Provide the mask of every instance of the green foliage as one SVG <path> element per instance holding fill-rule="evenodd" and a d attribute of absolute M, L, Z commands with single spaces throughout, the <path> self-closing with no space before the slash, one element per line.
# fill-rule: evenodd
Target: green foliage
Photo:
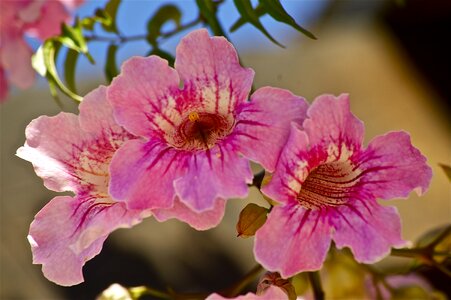
<path fill-rule="evenodd" d="M 317 39 L 313 34 L 296 23 L 296 22 L 285 10 L 281 4 L 279 0 L 259 0 L 259 3 L 267 13 L 277 21 L 282 22 L 291 26 L 305 35 L 313 39 Z"/>
<path fill-rule="evenodd" d="M 317 39 L 311 32 L 297 24 L 295 20 L 288 14 L 281 4 L 279 0 L 259 0 L 259 2 L 255 9 L 252 6 L 250 0 L 234 0 L 235 5 L 242 16 L 231 26 L 230 31 L 234 32 L 246 23 L 250 23 L 258 29 L 274 43 L 282 47 L 284 47 L 273 38 L 260 22 L 260 18 L 264 15 L 268 14 L 275 20 L 289 25 L 310 38 Z"/>
<path fill-rule="evenodd" d="M 118 75 L 118 71 L 116 61 L 116 53 L 118 49 L 118 45 L 112 44 L 108 47 L 107 54 L 106 62 L 105 66 L 104 71 L 107 81 L 110 83 L 114 77 Z"/>
<path fill-rule="evenodd" d="M 176 6 L 172 5 L 165 5 L 160 7 L 158 11 L 151 17 L 147 24 L 147 41 L 154 47 L 158 47 L 157 40 L 161 33 L 161 29 L 164 24 L 172 20 L 176 25 L 176 29 L 180 28 L 181 24 L 181 17 L 182 15 L 180 11 Z"/>
<path fill-rule="evenodd" d="M 202 17 L 211 29 L 216 36 L 225 36 L 225 34 L 222 28 L 216 15 L 217 13 L 217 7 L 216 3 L 211 0 L 196 0 L 196 3 L 199 9 L 200 13 Z"/>
<path fill-rule="evenodd" d="M 259 17 L 259 16 L 253 8 L 250 0 L 234 0 L 235 5 L 238 10 L 240 13 L 242 18 L 247 22 L 251 24 L 258 29 L 269 39 L 274 43 L 280 46 L 280 47 L 284 47 L 284 46 L 274 39 L 264 27 L 261 23 Z"/>

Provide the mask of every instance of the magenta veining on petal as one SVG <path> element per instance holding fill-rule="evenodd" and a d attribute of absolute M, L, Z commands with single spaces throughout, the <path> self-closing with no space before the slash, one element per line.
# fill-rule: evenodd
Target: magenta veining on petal
<path fill-rule="evenodd" d="M 354 191 L 354 186 L 358 183 L 359 179 L 358 172 L 354 170 L 351 163 L 347 161 L 345 162 L 332 162 L 322 164 L 310 171 L 306 179 L 302 184 L 301 189 L 297 197 L 297 199 L 301 205 L 307 209 L 318 209 L 329 206 L 333 207 L 347 203 L 352 198 Z"/>
<path fill-rule="evenodd" d="M 200 111 L 191 111 L 174 130 L 172 138 L 167 142 L 176 148 L 190 151 L 197 150 L 204 150 L 209 149 L 219 142 L 231 132 L 234 125 L 234 121 L 232 115 L 224 116 L 220 114 L 216 114 Z"/>

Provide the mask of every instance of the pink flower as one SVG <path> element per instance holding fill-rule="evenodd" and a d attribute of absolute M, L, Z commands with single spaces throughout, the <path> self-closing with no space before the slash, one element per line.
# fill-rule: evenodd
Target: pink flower
<path fill-rule="evenodd" d="M 393 132 L 374 138 L 365 149 L 363 145 L 364 124 L 350 112 L 348 95 L 337 96 L 323 95 L 317 98 L 308 110 L 302 129 L 293 124 L 289 139 L 281 155 L 275 172 L 270 183 L 261 190 L 267 195 L 282 204 L 273 208 L 266 222 L 256 234 L 254 253 L 257 259 L 267 270 L 280 272 L 283 277 L 289 277 L 299 272 L 316 270 L 320 269 L 333 239 L 338 248 L 349 247 L 352 251 L 356 260 L 365 263 L 373 263 L 388 254 L 392 246 L 396 247 L 403 246 L 405 242 L 401 237 L 401 223 L 396 208 L 379 205 L 376 199 L 406 198 L 413 189 L 420 195 L 427 190 L 432 174 L 424 156 L 411 145 L 409 134 L 402 132 Z"/>
<path fill-rule="evenodd" d="M 259 294 L 250 293 L 250 292 L 245 295 L 243 295 L 233 298 L 226 298 L 216 293 L 212 294 L 205 299 L 208 300 L 225 300 L 229 299 L 240 300 L 288 300 L 288 297 L 282 289 L 278 287 L 274 286 L 271 286 L 266 289 L 265 289 L 263 293 Z"/>
<path fill-rule="evenodd" d="M 122 74 L 114 79 L 108 90 L 108 98 L 113 107 L 115 117 L 119 124 L 135 135 L 144 139 L 127 141 L 112 160 L 110 194 L 119 201 L 126 201 L 128 207 L 142 209 L 149 208 L 154 210 L 157 216 L 167 213 L 167 209 L 180 206 L 191 209 L 193 213 L 208 212 L 221 217 L 224 209 L 223 199 L 246 196 L 248 192 L 247 184 L 254 178 L 249 165 L 249 159 L 257 162 L 267 169 L 273 172 L 281 149 L 287 138 L 291 121 L 302 123 L 307 107 L 305 100 L 285 90 L 267 87 L 257 90 L 251 97 L 251 101 L 247 101 L 254 73 L 251 69 L 241 67 L 233 47 L 224 37 L 209 37 L 206 30 L 202 29 L 188 34 L 177 47 L 175 69 L 169 67 L 166 61 L 156 56 L 145 58 L 133 57 L 122 66 Z M 193 218 L 186 217 L 186 221 L 192 225 Z M 181 217 L 171 210 L 172 217 Z"/>
<path fill-rule="evenodd" d="M 74 192 L 75 196 L 58 196 L 52 199 L 36 216 L 30 227 L 28 239 L 31 245 L 33 254 L 33 263 L 42 265 L 44 276 L 58 284 L 67 286 L 77 284 L 83 281 L 82 268 L 85 262 L 99 253 L 108 234 L 117 228 L 130 227 L 140 222 L 143 217 L 150 215 L 147 211 L 127 209 L 124 203 L 114 201 L 108 193 L 109 171 L 109 164 L 114 153 L 126 141 L 134 137 L 124 130 L 113 121 L 111 108 L 106 100 L 106 87 L 100 87 L 87 95 L 81 104 L 79 117 L 68 113 L 61 113 L 53 117 L 42 116 L 32 121 L 26 129 L 27 140 L 24 146 L 18 149 L 17 155 L 33 164 L 36 172 L 44 181 L 46 187 L 57 192 L 68 191 Z"/>
<path fill-rule="evenodd" d="M 68 0 L 19 0 L 9 1 L 1 0 L 0 19 L 0 71 L 1 75 L 0 94 L 0 102 L 6 99 L 8 88 L 6 78 L 14 85 L 22 89 L 28 88 L 33 84 L 35 76 L 31 64 L 31 59 L 32 51 L 30 47 L 24 40 L 24 34 L 43 40 L 60 33 L 61 23 L 67 21 L 70 16 L 65 7 L 73 8 L 77 5 L 82 4 L 81 0 L 74 1 Z M 8 75 L 5 77 L 4 71 Z"/>

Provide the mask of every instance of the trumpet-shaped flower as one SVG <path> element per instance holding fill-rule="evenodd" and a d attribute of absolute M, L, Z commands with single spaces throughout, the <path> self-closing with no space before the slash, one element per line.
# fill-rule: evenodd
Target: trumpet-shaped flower
<path fill-rule="evenodd" d="M 61 113 L 53 117 L 42 116 L 32 121 L 26 129 L 26 144 L 17 151 L 18 156 L 32 163 L 37 174 L 42 178 L 47 188 L 56 191 L 73 191 L 75 196 L 58 196 L 52 199 L 36 216 L 30 227 L 28 239 L 32 248 L 34 264 L 42 264 L 43 274 L 50 280 L 61 285 L 73 285 L 83 281 L 82 268 L 85 262 L 99 253 L 106 238 L 113 230 L 123 227 L 130 227 L 140 222 L 143 217 L 149 215 L 147 211 L 127 209 L 124 203 L 114 201 L 108 193 L 109 165 L 113 155 L 124 142 L 134 137 L 116 124 L 112 116 L 111 108 L 106 100 L 106 87 L 101 87 L 86 96 L 81 104 L 79 117 L 68 113 Z"/>
<path fill-rule="evenodd" d="M 169 217 L 164 211 L 175 206 L 186 206 L 195 213 L 206 212 L 222 216 L 224 206 L 221 202 L 230 197 L 245 197 L 253 176 L 250 169 L 249 160 L 258 162 L 270 171 L 274 170 L 282 145 L 286 142 L 291 122 L 302 123 L 307 107 L 305 100 L 285 90 L 267 87 L 258 90 L 247 100 L 254 74 L 251 69 L 241 67 L 233 47 L 224 37 L 209 37 L 207 30 L 197 30 L 187 35 L 177 47 L 175 69 L 169 67 L 166 61 L 156 56 L 145 58 L 132 58 L 124 63 L 121 74 L 114 79 L 108 91 L 108 98 L 113 107 L 115 117 L 119 124 L 133 134 L 142 138 L 126 142 L 119 150 L 112 161 L 110 194 L 119 201 L 126 201 L 128 207 L 142 209 L 146 208 L 162 210 L 155 214 L 163 218 Z M 193 219 L 193 215 L 185 215 L 185 219 Z"/>
<path fill-rule="evenodd" d="M 8 85 L 6 78 L 14 85 L 22 89 L 28 88 L 34 83 L 34 72 L 31 65 L 31 59 L 32 51 L 29 45 L 24 41 L 24 35 L 26 34 L 43 40 L 59 33 L 61 27 L 61 23 L 67 21 L 70 16 L 67 9 L 72 9 L 81 4 L 83 0 L 23 0 L 5 1 L 1 0 L 0 19 L 0 102 L 6 98 L 8 89 Z"/>
<path fill-rule="evenodd" d="M 317 98 L 309 108 L 302 130 L 293 123 L 288 141 L 281 155 L 271 181 L 261 190 L 268 196 L 282 204 L 273 208 L 266 222 L 256 234 L 254 253 L 258 261 L 268 270 L 280 272 L 283 277 L 288 277 L 300 272 L 320 269 L 333 239 L 338 248 L 349 247 L 357 261 L 365 263 L 375 262 L 389 253 L 391 247 L 403 246 L 405 242 L 401 237 L 401 223 L 396 208 L 378 204 L 377 199 L 406 198 L 413 189 L 420 195 L 427 190 L 432 174 L 424 156 L 412 146 L 409 135 L 404 132 L 391 132 L 373 139 L 366 148 L 362 147 L 364 130 L 363 123 L 350 112 L 348 96 L 342 95 L 336 98 L 329 95 L 324 95 Z"/>

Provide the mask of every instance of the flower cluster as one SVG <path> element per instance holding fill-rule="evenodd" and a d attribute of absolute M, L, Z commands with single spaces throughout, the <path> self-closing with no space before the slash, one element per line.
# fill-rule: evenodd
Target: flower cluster
<path fill-rule="evenodd" d="M 225 38 L 209 36 L 206 30 L 197 30 L 183 38 L 177 48 L 174 69 L 158 56 L 132 58 L 123 64 L 121 74 L 115 78 L 109 87 L 100 87 L 86 96 L 80 106 L 80 115 L 61 113 L 54 117 L 41 117 L 31 122 L 26 131 L 27 141 L 18 151 L 18 156 L 31 162 L 47 188 L 56 191 L 73 191 L 75 196 L 56 196 L 38 213 L 30 228 L 29 240 L 32 247 L 34 263 L 42 264 L 46 278 L 62 285 L 72 285 L 83 281 L 82 267 L 86 261 L 98 254 L 108 234 L 119 227 L 130 227 L 150 215 L 160 221 L 176 218 L 199 230 L 211 229 L 221 221 L 227 198 L 245 198 L 253 178 L 249 161 L 257 162 L 268 172 L 273 173 L 271 181 L 261 191 L 278 203 L 271 211 L 265 224 L 257 231 L 254 250 L 256 259 L 268 270 L 279 272 L 284 279 L 300 272 L 320 269 L 333 239 L 339 248 L 350 247 L 359 262 L 374 262 L 387 254 L 390 248 L 404 245 L 400 230 L 400 220 L 395 208 L 379 205 L 376 200 L 406 197 L 413 189 L 422 194 L 430 184 L 431 170 L 418 150 L 412 146 L 407 132 L 394 132 L 375 138 L 366 148 L 362 146 L 364 124 L 350 113 L 348 95 L 335 96 L 325 95 L 319 97 L 309 106 L 303 98 L 279 88 L 265 87 L 258 89 L 248 98 L 254 74 L 252 70 L 241 66 L 234 48 Z M 268 288 L 265 299 L 281 294 L 277 288 Z M 241 299 L 261 299 L 250 295 Z M 212 294 L 211 299 L 222 299 Z"/>
<path fill-rule="evenodd" d="M 43 40 L 60 33 L 61 23 L 67 21 L 70 16 L 68 10 L 73 9 L 81 4 L 84 0 L 17 0 L 11 1 L 5 0 L 1 0 L 0 19 L 0 102 L 6 99 L 8 91 L 9 82 L 22 89 L 28 88 L 33 84 L 35 76 L 31 64 L 32 51 L 30 47 L 24 39 L 24 35 L 26 35 Z"/>

